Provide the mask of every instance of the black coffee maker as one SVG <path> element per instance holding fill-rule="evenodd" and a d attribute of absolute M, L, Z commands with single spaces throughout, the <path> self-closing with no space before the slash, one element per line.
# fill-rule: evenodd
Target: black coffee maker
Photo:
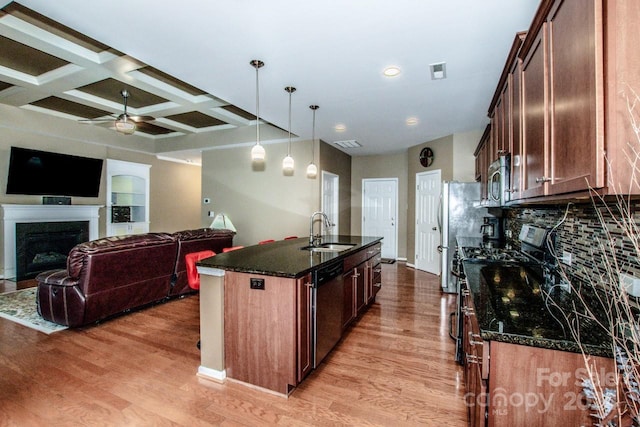
<path fill-rule="evenodd" d="M 480 228 L 480 232 L 482 233 L 482 238 L 484 242 L 496 240 L 499 240 L 501 236 L 501 222 L 499 217 L 483 217 L 483 223 Z"/>

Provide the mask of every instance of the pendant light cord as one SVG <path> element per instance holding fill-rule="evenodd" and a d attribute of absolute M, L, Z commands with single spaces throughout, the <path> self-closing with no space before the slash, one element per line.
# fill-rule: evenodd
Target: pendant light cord
<path fill-rule="evenodd" d="M 260 123 L 259 114 L 259 81 L 258 74 L 260 65 L 255 65 L 256 73 L 256 143 L 259 144 L 260 142 L 260 138 L 259 121 Z"/>
<path fill-rule="evenodd" d="M 312 131 L 312 163 L 314 163 L 315 155 L 315 151 L 314 147 L 315 141 L 315 130 L 316 114 L 316 110 L 320 107 L 317 105 L 312 105 L 308 108 L 311 108 L 313 112 Z"/>
<path fill-rule="evenodd" d="M 287 90 L 289 94 L 289 108 L 288 137 L 288 148 L 287 155 L 290 156 L 291 148 L 291 120 L 292 102 L 291 104 L 292 97 L 292 93 L 295 89 L 296 88 L 289 87 Z"/>

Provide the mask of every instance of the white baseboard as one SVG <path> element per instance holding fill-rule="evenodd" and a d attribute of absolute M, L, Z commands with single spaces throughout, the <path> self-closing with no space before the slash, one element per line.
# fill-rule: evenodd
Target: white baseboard
<path fill-rule="evenodd" d="M 198 370 L 197 375 L 203 378 L 220 382 L 224 382 L 226 378 L 226 371 L 224 370 L 220 371 L 209 368 L 203 366 L 199 366 Z"/>

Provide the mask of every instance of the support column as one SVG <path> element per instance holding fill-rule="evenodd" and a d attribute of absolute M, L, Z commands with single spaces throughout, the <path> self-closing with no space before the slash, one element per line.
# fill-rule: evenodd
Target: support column
<path fill-rule="evenodd" d="M 197 270 L 200 275 L 200 322 L 201 364 L 198 370 L 198 375 L 204 378 L 222 382 L 226 379 L 224 359 L 224 270 L 198 266 Z"/>

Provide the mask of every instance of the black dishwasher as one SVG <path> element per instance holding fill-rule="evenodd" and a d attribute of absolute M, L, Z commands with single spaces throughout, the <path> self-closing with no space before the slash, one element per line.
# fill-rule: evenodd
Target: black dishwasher
<path fill-rule="evenodd" d="M 342 275 L 343 271 L 343 261 L 339 260 L 320 268 L 314 272 L 313 311 L 313 345 L 314 353 L 313 367 L 316 368 L 339 341 L 342 335 L 342 322 L 343 300 L 344 296 Z"/>

